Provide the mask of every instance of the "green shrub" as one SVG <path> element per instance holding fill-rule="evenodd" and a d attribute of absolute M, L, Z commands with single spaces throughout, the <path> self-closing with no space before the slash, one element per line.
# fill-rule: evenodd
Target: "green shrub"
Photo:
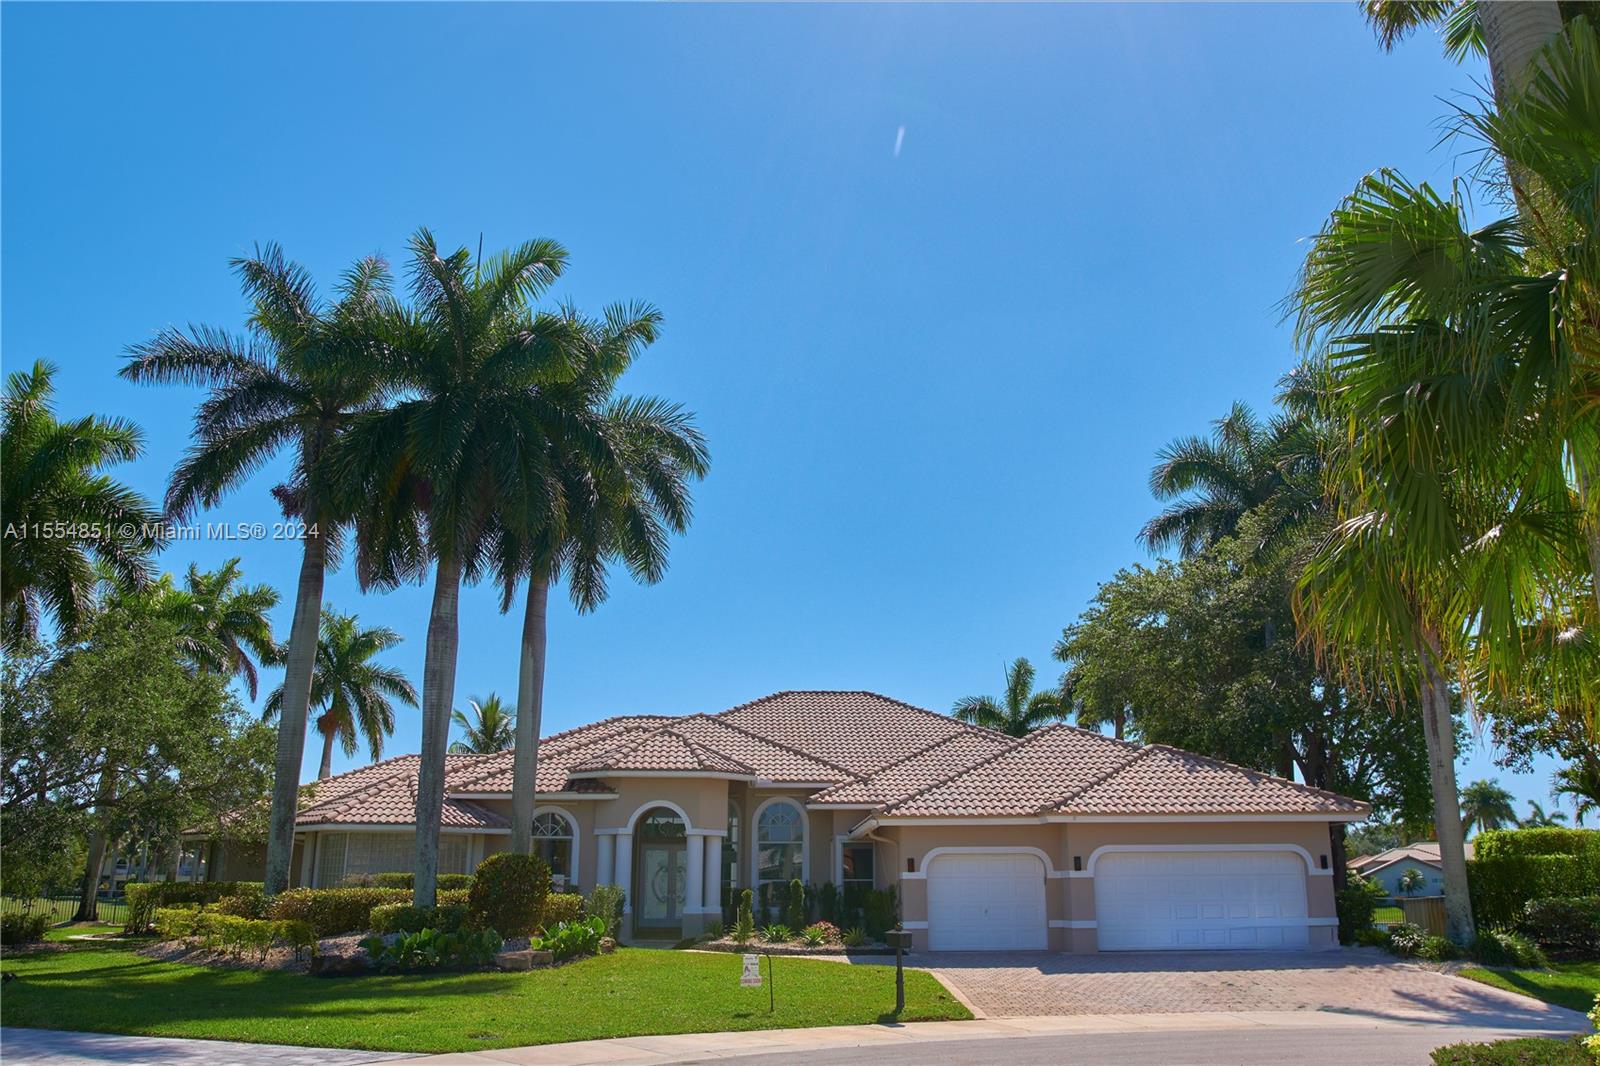
<path fill-rule="evenodd" d="M 1515 925 L 1517 932 L 1533 940 L 1554 959 L 1578 959 L 1600 957 L 1600 894 L 1574 897 L 1553 897 L 1530 900 L 1525 906 Z"/>
<path fill-rule="evenodd" d="M 1416 957 L 1431 961 L 1446 961 L 1458 958 L 1459 952 L 1457 946 L 1446 937 L 1430 934 L 1425 936 L 1421 945 L 1416 953 Z"/>
<path fill-rule="evenodd" d="M 341 881 L 340 887 L 369 887 L 414 889 L 414 873 L 396 871 L 370 874 L 349 875 Z M 465 890 L 471 887 L 473 876 L 469 874 L 449 873 L 439 873 L 436 878 L 436 889 L 441 891 L 458 889 Z"/>
<path fill-rule="evenodd" d="M 1389 939 L 1389 934 L 1388 930 L 1370 927 L 1361 930 L 1356 934 L 1355 943 L 1363 946 L 1376 947 L 1387 947 Z"/>
<path fill-rule="evenodd" d="M 412 904 L 393 903 L 374 906 L 370 914 L 370 930 L 379 936 L 391 933 L 413 933 L 425 928 L 435 928 L 442 932 L 455 932 L 466 924 L 467 908 L 461 904 L 428 908 L 418 907 Z"/>
<path fill-rule="evenodd" d="M 217 881 L 131 883 L 124 888 L 128 905 L 127 931 L 136 933 L 149 931 L 156 909 L 182 903 L 190 903 L 205 906 L 217 903 L 222 899 L 242 894 L 260 895 L 263 885 L 259 882 L 227 882 Z"/>
<path fill-rule="evenodd" d="M 1492 859 L 1507 857 L 1547 855 L 1579 855 L 1600 850 L 1600 830 L 1562 827 L 1492 830 L 1482 831 L 1474 839 L 1474 859 Z"/>
<path fill-rule="evenodd" d="M 1486 831 L 1475 838 L 1474 859 L 1468 863 L 1469 887 L 1472 894 L 1475 921 L 1481 926 L 1508 926 L 1516 921 L 1527 901 L 1544 897 L 1600 895 L 1600 830 L 1557 828 Z"/>
<path fill-rule="evenodd" d="M 623 889 L 616 885 L 597 885 L 591 892 L 585 903 L 585 911 L 588 917 L 601 917 L 606 923 L 605 936 L 615 937 L 620 926 L 624 895 Z"/>
<path fill-rule="evenodd" d="M 881 940 L 886 932 L 895 926 L 898 920 L 898 902 L 896 890 L 892 886 L 884 890 L 875 890 L 865 893 L 863 900 L 863 925 L 868 935 L 875 940 Z"/>
<path fill-rule="evenodd" d="M 762 929 L 762 938 L 768 943 L 781 944 L 793 940 L 795 936 L 794 932 L 786 925 L 779 923 L 774 923 Z"/>
<path fill-rule="evenodd" d="M 1580 1038 L 1562 1039 L 1527 1037 L 1484 1043 L 1458 1043 L 1434 1049 L 1431 1059 L 1433 1066 L 1591 1066 L 1592 1061 L 1581 1045 Z"/>
<path fill-rule="evenodd" d="M 825 882 L 817 892 L 817 907 L 819 919 L 836 924 L 844 917 L 839 913 L 841 901 L 838 889 L 832 882 Z"/>
<path fill-rule="evenodd" d="M 1384 945 L 1394 954 L 1404 957 L 1416 956 L 1422 948 L 1428 935 L 1421 927 L 1409 922 L 1393 923 L 1389 928 Z"/>
<path fill-rule="evenodd" d="M 196 934 L 196 925 L 199 915 L 198 907 L 170 907 L 157 909 L 153 916 L 152 923 L 156 933 L 163 940 L 173 940 L 188 939 Z"/>
<path fill-rule="evenodd" d="M 832 922 L 820 921 L 804 928 L 799 935 L 806 944 L 813 946 L 818 946 L 829 943 L 839 943 L 841 939 L 841 934 L 838 928 Z"/>
<path fill-rule="evenodd" d="M 801 880 L 795 879 L 790 882 L 785 910 L 785 921 L 792 928 L 798 929 L 806 926 L 805 886 Z"/>
<path fill-rule="evenodd" d="M 476 969 L 491 965 L 502 944 L 500 936 L 493 929 L 461 929 L 453 933 L 428 928 L 402 935 L 391 944 L 386 944 L 381 937 L 369 937 L 361 943 L 376 967 L 386 971 L 410 971 L 434 969 Z"/>
<path fill-rule="evenodd" d="M 842 941 L 845 947 L 860 947 L 867 944 L 868 938 L 864 930 L 857 925 L 845 931 L 842 935 Z"/>
<path fill-rule="evenodd" d="M 574 957 L 596 953 L 606 928 L 605 920 L 597 915 L 576 921 L 558 923 L 542 936 L 530 940 L 530 948 L 551 951 L 556 962 Z"/>
<path fill-rule="evenodd" d="M 217 913 L 237 917 L 260 919 L 266 917 L 268 904 L 265 896 L 259 886 L 250 886 L 248 890 L 242 891 L 238 894 L 221 898 L 211 905 L 208 909 Z"/>
<path fill-rule="evenodd" d="M 748 943 L 755 936 L 756 928 L 753 913 L 753 892 L 749 889 L 745 889 L 740 892 L 736 919 L 732 933 L 733 939 L 740 944 Z"/>
<path fill-rule="evenodd" d="M 1514 932 L 1496 929 L 1479 932 L 1472 945 L 1469 954 L 1478 961 L 1490 966 L 1548 969 L 1549 960 L 1539 946 L 1531 940 Z"/>
<path fill-rule="evenodd" d="M 41 940 L 50 924 L 51 912 L 45 911 L 36 913 L 10 913 L 0 916 L 0 945 L 9 946 L 16 946 Z"/>
<path fill-rule="evenodd" d="M 276 937 L 294 949 L 296 960 L 302 959 L 307 953 L 316 955 L 318 944 L 314 929 L 308 922 L 289 920 L 274 922 Z"/>
<path fill-rule="evenodd" d="M 372 909 L 378 905 L 411 902 L 411 892 L 403 889 L 366 888 L 334 888 L 316 889 L 300 888 L 285 891 L 272 899 L 268 916 L 275 921 L 304 921 L 312 927 L 319 938 L 370 929 Z"/>
<path fill-rule="evenodd" d="M 1386 896 L 1381 885 L 1376 882 L 1366 880 L 1355 874 L 1350 874 L 1346 887 L 1336 892 L 1336 907 L 1340 944 L 1350 944 L 1356 942 L 1361 932 L 1372 928 L 1374 915 L 1377 907 Z"/>
<path fill-rule="evenodd" d="M 470 921 L 478 928 L 493 929 L 508 937 L 528 936 L 533 933 L 543 912 L 550 885 L 550 872 L 547 864 L 539 857 L 503 852 L 488 856 L 479 866 L 467 899 Z"/>
<path fill-rule="evenodd" d="M 540 928 L 549 929 L 559 924 L 576 922 L 584 917 L 584 898 L 578 893 L 551 893 L 546 899 L 540 922 Z"/>

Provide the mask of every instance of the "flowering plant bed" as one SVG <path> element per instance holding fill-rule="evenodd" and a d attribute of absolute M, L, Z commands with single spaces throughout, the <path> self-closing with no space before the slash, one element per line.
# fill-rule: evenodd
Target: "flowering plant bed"
<path fill-rule="evenodd" d="M 693 944 L 694 949 L 735 953 L 760 953 L 787 956 L 889 955 L 893 955 L 893 950 L 879 943 L 871 943 L 861 946 L 847 947 L 837 942 L 812 945 L 794 941 L 778 943 L 769 943 L 758 937 L 742 944 L 727 936 Z"/>

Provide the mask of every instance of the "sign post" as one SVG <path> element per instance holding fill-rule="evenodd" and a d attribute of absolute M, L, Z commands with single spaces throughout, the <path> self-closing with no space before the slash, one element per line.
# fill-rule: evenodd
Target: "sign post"
<path fill-rule="evenodd" d="M 895 1013 L 896 1017 L 903 1013 L 905 1004 L 903 961 L 903 951 L 910 946 L 911 933 L 898 927 L 885 933 L 886 944 L 895 948 L 896 970 L 896 1002 Z"/>

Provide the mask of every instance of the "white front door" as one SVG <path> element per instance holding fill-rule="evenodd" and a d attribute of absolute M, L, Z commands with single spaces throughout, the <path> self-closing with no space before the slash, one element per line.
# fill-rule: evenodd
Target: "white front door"
<path fill-rule="evenodd" d="M 937 855 L 927 869 L 929 940 L 932 950 L 1044 950 L 1049 942 L 1046 909 L 1046 870 L 1040 859 L 1030 853 L 977 853 Z"/>
<path fill-rule="evenodd" d="M 1095 859 L 1093 871 L 1099 949 L 1104 950 L 1199 950 L 1304 948 L 1308 947 L 1306 865 L 1300 853 L 1289 851 L 1165 851 L 1109 852 Z"/>

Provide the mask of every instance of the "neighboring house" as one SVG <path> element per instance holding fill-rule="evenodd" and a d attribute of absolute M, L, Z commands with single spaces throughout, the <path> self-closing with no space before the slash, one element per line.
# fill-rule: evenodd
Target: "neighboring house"
<path fill-rule="evenodd" d="M 1389 895 L 1394 897 L 1443 895 L 1443 875 L 1438 843 L 1434 842 L 1422 842 L 1389 849 L 1378 854 L 1359 857 L 1347 863 L 1349 869 L 1381 884 Z M 1423 874 L 1423 884 L 1409 893 L 1403 890 L 1400 883 L 1405 871 L 1414 868 Z M 1466 844 L 1467 859 L 1472 857 L 1473 847 L 1470 841 Z"/>
<path fill-rule="evenodd" d="M 715 715 L 617 717 L 547 737 L 540 744 L 537 785 L 537 845 L 555 872 L 578 890 L 609 882 L 626 888 L 625 939 L 676 941 L 722 919 L 724 901 L 744 886 L 779 892 L 791 881 L 898 890 L 902 923 L 922 949 L 1136 950 L 1333 947 L 1337 928 L 1330 862 L 1330 823 L 1363 820 L 1370 810 L 1354 800 L 1165 746 L 1128 744 L 1062 724 L 1016 739 L 869 692 L 781 692 Z M 333 886 L 348 875 L 412 868 L 417 757 L 409 754 L 319 782 L 297 817 L 296 883 Z M 440 870 L 465 872 L 508 843 L 512 753 L 448 756 Z M 242 864 L 212 859 L 218 876 L 249 877 Z"/>

